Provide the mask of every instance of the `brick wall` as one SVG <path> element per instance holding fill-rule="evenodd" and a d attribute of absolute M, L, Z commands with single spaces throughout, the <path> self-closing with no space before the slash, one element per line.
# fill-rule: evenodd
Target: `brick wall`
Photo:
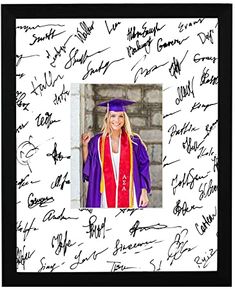
<path fill-rule="evenodd" d="M 136 104 L 127 107 L 127 113 L 130 119 L 132 129 L 135 133 L 139 134 L 146 145 L 151 163 L 150 170 L 152 185 L 152 195 L 150 198 L 150 207 L 162 207 L 162 85 L 149 85 L 102 84 L 87 84 L 85 85 L 81 85 L 81 108 L 85 108 L 83 114 L 81 115 L 84 119 L 84 124 L 82 130 L 84 132 L 90 131 L 94 134 L 100 132 L 105 114 L 105 108 L 95 106 L 100 102 L 109 100 L 113 98 L 121 98 L 136 101 Z"/>

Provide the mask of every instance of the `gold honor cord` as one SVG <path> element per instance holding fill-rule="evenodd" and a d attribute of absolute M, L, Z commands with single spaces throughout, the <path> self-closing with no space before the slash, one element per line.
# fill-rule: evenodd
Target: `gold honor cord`
<path fill-rule="evenodd" d="M 132 141 L 129 135 L 128 136 L 130 147 L 130 179 L 129 192 L 129 196 L 130 202 L 129 207 L 132 208 L 134 207 L 133 189 L 133 148 Z"/>
<path fill-rule="evenodd" d="M 104 193 L 104 174 L 103 170 L 104 164 L 104 155 L 105 141 L 105 137 L 101 136 L 101 140 L 100 138 L 101 144 L 101 176 L 100 189 L 100 193 Z"/>

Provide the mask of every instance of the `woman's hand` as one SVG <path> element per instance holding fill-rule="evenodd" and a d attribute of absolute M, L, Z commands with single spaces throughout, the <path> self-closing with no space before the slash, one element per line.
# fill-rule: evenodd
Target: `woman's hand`
<path fill-rule="evenodd" d="M 91 137 L 90 133 L 85 133 L 83 134 L 82 135 L 82 145 L 86 147 L 87 147 L 89 142 L 91 138 Z"/>
<path fill-rule="evenodd" d="M 139 206 L 142 207 L 146 207 L 148 205 L 149 201 L 147 191 L 146 189 L 142 189 L 141 195 L 140 198 Z"/>

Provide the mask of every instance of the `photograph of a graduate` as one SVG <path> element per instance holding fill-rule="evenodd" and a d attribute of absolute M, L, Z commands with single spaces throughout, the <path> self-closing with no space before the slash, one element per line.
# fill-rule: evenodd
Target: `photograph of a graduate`
<path fill-rule="evenodd" d="M 150 162 L 146 147 L 140 136 L 132 132 L 130 122 L 125 107 L 136 102 L 120 99 L 112 99 L 112 100 L 98 104 L 98 106 L 102 106 L 107 108 L 102 127 L 101 132 L 92 137 L 87 133 L 83 133 L 82 138 L 83 170 L 83 182 L 88 181 L 88 186 L 86 202 L 86 207 L 97 208 L 130 208 L 147 207 L 149 202 L 149 196 L 151 189 L 150 171 L 149 170 Z"/>

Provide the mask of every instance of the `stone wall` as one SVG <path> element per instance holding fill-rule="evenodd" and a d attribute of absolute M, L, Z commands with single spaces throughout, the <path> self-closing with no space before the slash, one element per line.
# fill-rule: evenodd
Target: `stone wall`
<path fill-rule="evenodd" d="M 150 198 L 150 207 L 162 207 L 162 85 L 139 85 L 113 84 L 87 84 L 85 85 L 81 85 L 81 108 L 84 108 L 84 112 L 81 114 L 81 118 L 84 118 L 83 127 L 81 131 L 84 132 L 90 131 L 94 134 L 100 132 L 105 114 L 105 108 L 96 106 L 100 102 L 109 100 L 113 98 L 121 98 L 136 101 L 136 103 L 127 107 L 127 113 L 130 119 L 132 129 L 135 133 L 139 134 L 146 145 L 151 163 L 150 170 L 152 185 L 152 195 Z"/>

